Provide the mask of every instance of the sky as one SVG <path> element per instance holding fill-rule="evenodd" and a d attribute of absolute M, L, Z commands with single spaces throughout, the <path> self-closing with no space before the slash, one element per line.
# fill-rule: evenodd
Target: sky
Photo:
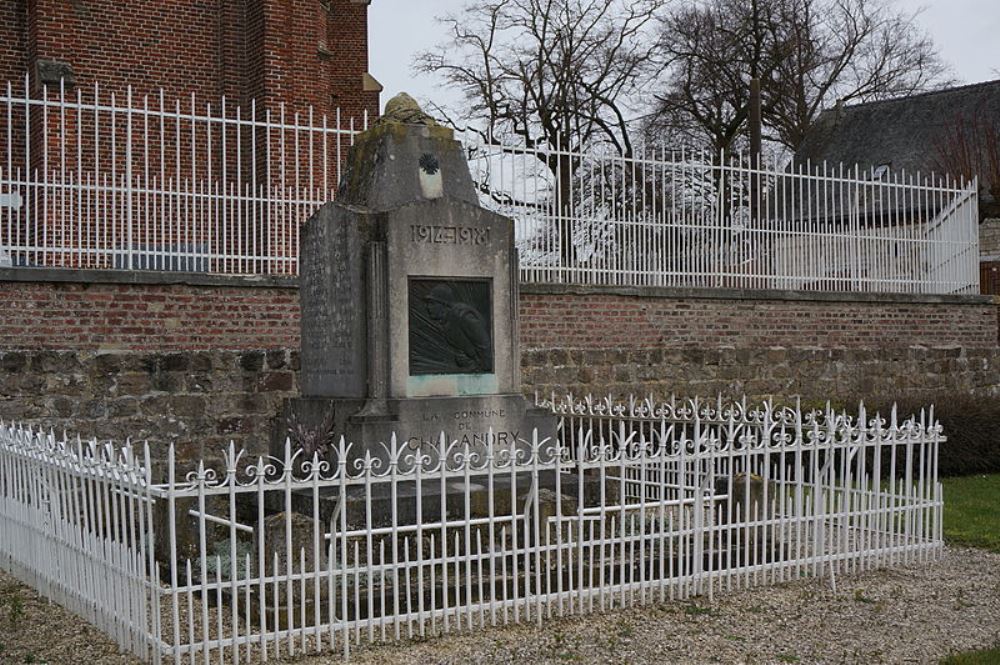
<path fill-rule="evenodd" d="M 373 0 L 369 10 L 370 72 L 385 88 L 382 98 L 383 103 L 399 92 L 407 92 L 422 101 L 433 100 L 444 105 L 458 101 L 458 96 L 446 90 L 433 77 L 414 74 L 410 67 L 415 53 L 433 47 L 444 39 L 443 29 L 433 17 L 460 8 L 467 0 Z M 908 12 L 922 10 L 917 19 L 934 40 L 944 60 L 952 66 L 952 76 L 964 84 L 1000 78 L 1000 28 L 1000 0 L 897 0 L 896 6 Z"/>

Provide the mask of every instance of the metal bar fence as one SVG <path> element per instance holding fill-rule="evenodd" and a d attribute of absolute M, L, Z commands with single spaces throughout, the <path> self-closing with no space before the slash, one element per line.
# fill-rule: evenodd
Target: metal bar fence
<path fill-rule="evenodd" d="M 281 456 L 252 459 L 230 447 L 219 470 L 200 463 L 184 472 L 170 449 L 162 482 L 151 483 L 148 448 L 138 463 L 130 449 L 76 445 L 11 425 L 0 429 L 0 565 L 95 622 L 127 649 L 152 663 L 253 662 L 312 652 L 349 653 L 363 644 L 437 635 L 706 595 L 810 576 L 836 576 L 940 556 L 942 495 L 937 473 L 941 431 L 930 412 L 906 419 L 842 413 L 724 402 L 568 399 L 541 402 L 561 417 L 557 437 L 475 448 L 446 438 L 416 448 L 393 441 L 364 446 L 341 441 L 327 458 L 306 458 L 287 443 Z"/>
<path fill-rule="evenodd" d="M 319 206 L 335 197 L 344 159 L 355 135 L 368 126 L 366 119 L 319 116 L 311 109 L 289 112 L 283 104 L 274 109 L 251 104 L 247 110 L 222 98 L 217 104 L 199 102 L 196 98 L 167 100 L 162 90 L 158 95 L 135 95 L 130 85 L 124 92 L 104 92 L 98 84 L 68 92 L 64 83 L 55 91 L 43 86 L 39 95 L 31 95 L 31 83 L 26 76 L 19 91 L 10 81 L 0 92 L 0 256 L 7 265 L 104 269 L 161 270 L 236 274 L 296 275 L 299 227 Z"/>
<path fill-rule="evenodd" d="M 157 587 L 153 583 L 153 504 L 148 445 L 137 458 L 133 448 L 56 438 L 52 433 L 0 424 L 0 567 L 104 631 L 126 651 L 145 659 L 155 651 Z"/>
<path fill-rule="evenodd" d="M 714 287 L 854 292 L 977 293 L 978 185 L 942 176 L 900 173 L 871 174 L 825 164 L 770 163 L 754 167 L 748 155 L 691 151 L 643 150 L 627 158 L 614 151 L 575 152 L 545 147 L 523 148 L 469 136 L 465 146 L 483 205 L 514 218 L 519 246 L 523 281 L 532 282 L 635 286 Z"/>
<path fill-rule="evenodd" d="M 514 146 L 461 134 L 482 204 L 514 218 L 523 281 L 587 284 L 795 289 L 857 292 L 978 293 L 978 188 L 976 184 L 898 172 L 879 176 L 826 165 L 769 163 L 754 169 L 746 156 L 657 149 L 626 157 L 601 149 L 580 152 Z M 0 265 L 287 275 L 298 274 L 299 227 L 322 204 L 334 198 L 348 150 L 356 134 L 368 125 L 305 111 L 238 107 L 223 98 L 217 105 L 145 95 L 106 93 L 97 86 L 32 94 L 27 76 L 22 85 L 0 89 Z"/>

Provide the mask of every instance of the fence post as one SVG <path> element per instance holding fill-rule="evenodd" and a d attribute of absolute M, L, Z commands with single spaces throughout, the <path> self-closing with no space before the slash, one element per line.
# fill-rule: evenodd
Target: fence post
<path fill-rule="evenodd" d="M 134 239 L 133 235 L 134 213 L 134 187 L 132 166 L 133 140 L 133 90 L 131 84 L 127 88 L 127 100 L 126 119 L 127 123 L 126 134 L 126 207 L 127 243 L 127 266 L 129 270 L 134 269 Z"/>

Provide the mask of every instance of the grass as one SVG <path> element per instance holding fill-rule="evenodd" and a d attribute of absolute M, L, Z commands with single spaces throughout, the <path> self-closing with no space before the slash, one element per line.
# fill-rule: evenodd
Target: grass
<path fill-rule="evenodd" d="M 949 544 L 976 547 L 1000 553 L 1000 474 L 946 478 L 942 480 L 944 487 L 944 535 Z M 1000 662 L 1000 661 L 970 661 L 973 662 Z"/>
<path fill-rule="evenodd" d="M 977 651 L 973 651 L 954 654 L 940 661 L 940 665 L 1000 665 L 1000 646 L 995 648 Z"/>
<path fill-rule="evenodd" d="M 944 535 L 949 544 L 976 547 L 1000 553 L 1000 474 L 943 478 L 944 488 Z M 1000 646 L 989 649 L 957 653 L 941 660 L 941 665 L 1000 665 Z"/>
<path fill-rule="evenodd" d="M 710 607 L 704 607 L 693 603 L 685 605 L 684 610 L 685 614 L 691 616 L 698 616 L 703 615 L 714 616 L 715 610 Z"/>

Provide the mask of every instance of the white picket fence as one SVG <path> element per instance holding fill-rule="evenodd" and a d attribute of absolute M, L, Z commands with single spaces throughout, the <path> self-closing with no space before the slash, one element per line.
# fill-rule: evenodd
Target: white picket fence
<path fill-rule="evenodd" d="M 562 150 L 544 146 L 529 149 L 468 134 L 462 138 L 483 205 L 514 218 L 523 281 L 548 283 L 926 293 L 978 293 L 978 184 L 919 174 L 875 175 L 842 166 L 769 163 L 754 169 L 747 157 L 649 148 L 628 156 L 601 150 Z M 0 265 L 279 275 L 298 274 L 299 227 L 320 205 L 334 198 L 350 144 L 368 120 L 321 116 L 309 108 L 298 112 L 202 102 L 134 94 L 130 88 L 116 95 L 98 87 L 50 90 L 32 96 L 28 79 L 0 90 Z"/>
<path fill-rule="evenodd" d="M 126 650 L 151 663 L 252 662 L 311 652 L 337 652 L 346 656 L 360 646 L 655 603 L 814 576 L 837 576 L 940 556 L 942 495 L 937 475 L 941 430 L 930 411 L 908 419 L 842 413 L 719 401 L 583 400 L 542 401 L 560 418 L 557 438 L 470 449 L 446 438 L 418 449 L 392 441 L 363 448 L 341 441 L 326 458 L 305 459 L 287 443 L 283 456 L 252 458 L 230 447 L 217 470 L 201 464 L 183 468 L 171 448 L 164 461 L 166 475 L 156 481 L 148 447 L 83 444 L 13 425 L 0 427 L 0 566 L 106 631 Z"/>

